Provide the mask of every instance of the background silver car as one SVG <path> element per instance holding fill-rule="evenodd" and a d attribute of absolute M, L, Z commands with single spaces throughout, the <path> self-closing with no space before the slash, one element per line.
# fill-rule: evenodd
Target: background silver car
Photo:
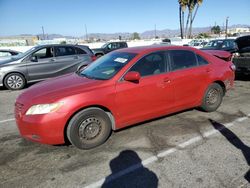
<path fill-rule="evenodd" d="M 16 56 L 12 56 L 8 59 L 0 60 L 0 86 L 4 86 L 11 90 L 15 90 L 22 89 L 27 83 L 40 81 L 49 78 L 76 71 L 82 68 L 92 62 L 95 58 L 94 54 L 87 46 L 79 45 L 40 45 L 32 48 L 26 52 L 20 54 Z"/>

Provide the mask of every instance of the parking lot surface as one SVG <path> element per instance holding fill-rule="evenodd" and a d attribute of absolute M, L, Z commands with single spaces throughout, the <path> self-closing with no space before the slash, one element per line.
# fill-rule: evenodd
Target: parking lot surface
<path fill-rule="evenodd" d="M 250 81 L 243 81 L 237 80 L 234 89 L 227 93 L 221 106 L 216 112 L 207 113 L 194 109 L 171 115 L 147 122 L 113 133 L 110 139 L 103 145 L 91 150 L 80 150 L 72 146 L 49 146 L 31 142 L 20 138 L 14 119 L 13 111 L 15 99 L 22 91 L 8 91 L 0 87 L 0 187 L 129 187 L 235 187 L 250 187 Z"/>

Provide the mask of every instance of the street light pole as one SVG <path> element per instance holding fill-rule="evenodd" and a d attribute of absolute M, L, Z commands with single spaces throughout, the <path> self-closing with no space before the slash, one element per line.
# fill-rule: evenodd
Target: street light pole
<path fill-rule="evenodd" d="M 226 17 L 226 23 L 225 36 L 226 40 L 228 36 L 228 31 L 227 33 L 228 27 L 228 21 L 229 17 Z"/>
<path fill-rule="evenodd" d="M 45 39 L 44 27 L 42 26 L 43 39 L 44 41 Z"/>
<path fill-rule="evenodd" d="M 85 31 L 86 41 L 88 41 L 88 36 L 87 25 L 85 23 Z"/>

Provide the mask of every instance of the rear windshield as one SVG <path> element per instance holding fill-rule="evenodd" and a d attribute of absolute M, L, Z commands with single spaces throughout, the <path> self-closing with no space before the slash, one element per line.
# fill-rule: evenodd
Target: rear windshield
<path fill-rule="evenodd" d="M 96 60 L 94 63 L 90 64 L 87 68 L 80 72 L 80 75 L 92 79 L 107 80 L 111 78 L 115 75 L 129 62 L 138 54 L 123 52 L 114 52 L 105 55 Z"/>

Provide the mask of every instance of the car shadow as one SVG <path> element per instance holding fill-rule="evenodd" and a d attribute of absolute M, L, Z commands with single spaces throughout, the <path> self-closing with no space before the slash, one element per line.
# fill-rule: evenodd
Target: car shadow
<path fill-rule="evenodd" d="M 138 187 L 149 188 L 157 188 L 158 186 L 158 179 L 155 173 L 151 171 L 143 166 L 142 161 L 136 152 L 132 150 L 123 150 L 125 151 L 121 151 L 119 155 L 110 161 L 110 164 L 111 174 L 105 178 L 105 181 L 101 187 L 104 188 L 117 188 L 121 187 L 126 188 Z"/>
<path fill-rule="evenodd" d="M 247 163 L 249 167 L 250 165 L 250 147 L 244 144 L 239 138 L 239 137 L 230 130 L 223 125 L 213 120 L 209 119 L 209 120 L 215 129 L 219 131 L 233 146 L 240 150 L 245 158 L 245 159 Z M 250 168 L 244 177 L 250 184 Z"/>

